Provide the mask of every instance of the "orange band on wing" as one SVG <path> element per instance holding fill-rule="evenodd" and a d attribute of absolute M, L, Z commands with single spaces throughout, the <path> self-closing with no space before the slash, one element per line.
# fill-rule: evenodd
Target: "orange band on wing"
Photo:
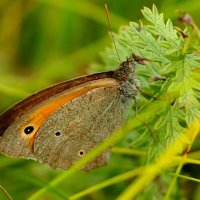
<path fill-rule="evenodd" d="M 30 134 L 27 139 L 26 135 L 26 139 L 28 143 L 28 146 L 32 146 L 34 142 L 34 139 L 36 135 L 38 130 L 43 122 L 53 113 L 63 105 L 80 96 L 96 88 L 105 87 L 115 87 L 119 85 L 119 83 L 114 79 L 109 78 L 105 78 L 100 80 L 89 82 L 78 86 L 71 89 L 67 92 L 62 95 L 59 95 L 57 99 L 52 99 L 52 101 L 47 101 L 47 103 L 43 105 L 33 112 L 33 114 L 28 118 L 27 119 L 27 126 L 30 125 L 34 126 L 34 133 Z M 20 129 L 24 129 L 24 127 L 20 127 Z"/>

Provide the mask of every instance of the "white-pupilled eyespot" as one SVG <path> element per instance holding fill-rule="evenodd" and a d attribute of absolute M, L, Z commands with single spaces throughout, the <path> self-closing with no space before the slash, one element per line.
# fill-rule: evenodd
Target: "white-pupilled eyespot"
<path fill-rule="evenodd" d="M 32 126 L 28 126 L 24 129 L 24 133 L 27 134 L 27 135 L 32 133 L 34 129 L 34 127 Z"/>

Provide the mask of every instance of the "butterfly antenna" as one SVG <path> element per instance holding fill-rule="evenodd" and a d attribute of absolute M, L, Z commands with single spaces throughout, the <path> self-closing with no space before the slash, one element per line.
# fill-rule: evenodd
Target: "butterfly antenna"
<path fill-rule="evenodd" d="M 114 37 L 112 30 L 111 24 L 110 21 L 109 12 L 107 4 L 105 4 L 105 9 L 107 18 L 108 24 L 112 39 L 116 53 L 120 62 L 121 62 L 121 59 L 120 59 L 118 51 L 116 45 Z"/>

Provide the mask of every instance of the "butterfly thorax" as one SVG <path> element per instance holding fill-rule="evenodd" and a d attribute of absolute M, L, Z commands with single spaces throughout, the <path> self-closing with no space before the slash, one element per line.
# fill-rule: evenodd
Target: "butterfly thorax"
<path fill-rule="evenodd" d="M 122 95 L 126 97 L 134 99 L 135 101 L 137 100 L 137 96 L 140 86 L 140 85 L 135 73 L 135 68 L 134 59 L 131 58 L 121 63 L 120 67 L 116 70 L 115 70 L 114 74 L 114 78 L 121 82 L 120 86 L 121 84 L 120 90 L 122 91 Z"/>

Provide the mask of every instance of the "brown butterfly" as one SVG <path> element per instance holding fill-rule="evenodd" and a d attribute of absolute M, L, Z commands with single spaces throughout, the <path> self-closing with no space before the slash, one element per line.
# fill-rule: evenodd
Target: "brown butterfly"
<path fill-rule="evenodd" d="M 28 97 L 15 105 L 9 109 L 0 116 L 0 152 L 10 156 L 27 158 L 37 160 L 43 163 L 47 163 L 54 168 L 62 168 L 66 169 L 82 156 L 104 140 L 118 128 L 122 125 L 131 104 L 132 100 L 137 98 L 137 93 L 139 86 L 138 82 L 135 76 L 134 58 L 130 58 L 123 62 L 117 70 L 106 72 L 93 74 L 68 81 L 52 86 Z M 108 150 L 86 166 L 89 169 L 107 164 L 110 152 Z"/>

